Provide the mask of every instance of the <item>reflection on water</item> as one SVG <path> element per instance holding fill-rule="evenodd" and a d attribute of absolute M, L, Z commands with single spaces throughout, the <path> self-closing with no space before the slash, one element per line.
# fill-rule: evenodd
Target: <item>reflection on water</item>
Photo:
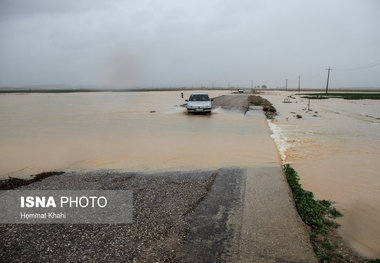
<path fill-rule="evenodd" d="M 247 166 L 278 162 L 276 149 L 270 138 L 265 119 L 260 111 L 246 115 L 216 109 L 212 115 L 187 115 L 184 108 L 180 106 L 191 93 L 185 91 L 185 98 L 181 99 L 180 92 L 139 92 L 117 93 L 103 93 L 4 95 L 0 96 L 0 143 L 1 147 L 0 160 L 0 176 L 26 176 L 44 171 L 57 170 L 71 171 L 76 170 L 111 169 L 141 170 L 184 169 L 215 168 L 229 166 Z M 209 95 L 214 97 L 227 92 L 221 91 L 211 91 Z"/>
<path fill-rule="evenodd" d="M 271 101 L 280 113 L 272 125 L 281 131 L 275 130 L 274 136 L 280 143 L 279 147 L 286 162 L 290 162 L 300 175 L 301 181 L 304 188 L 314 192 L 317 199 L 328 199 L 336 201 L 337 208 L 343 212 L 344 217 L 337 221 L 342 225 L 340 232 L 344 239 L 348 241 L 350 245 L 363 254 L 372 257 L 380 257 L 380 161 L 380 101 L 370 100 L 347 100 L 339 99 L 311 100 L 311 113 L 302 109 L 307 109 L 307 100 L 298 98 L 291 103 L 282 103 L 283 99 L 292 93 L 273 92 L 264 96 Z M 303 119 L 296 119 L 295 114 L 301 114 Z"/>

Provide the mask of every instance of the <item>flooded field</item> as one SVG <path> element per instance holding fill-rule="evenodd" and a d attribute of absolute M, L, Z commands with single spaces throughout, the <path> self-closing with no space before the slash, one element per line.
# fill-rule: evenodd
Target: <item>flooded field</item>
<path fill-rule="evenodd" d="M 188 115 L 182 105 L 191 93 L 186 91 L 183 100 L 179 91 L 167 92 L 116 92 L 53 94 L 16 94 L 0 95 L 0 177 L 23 177 L 46 171 L 59 170 L 70 171 L 108 169 L 119 169 L 132 171 L 183 170 L 237 166 L 242 167 L 278 163 L 280 159 L 265 118 L 260 110 L 252 110 L 247 114 L 219 109 L 214 110 L 212 115 Z M 311 111 L 307 111 L 307 100 L 297 97 L 291 98 L 291 103 L 282 103 L 283 99 L 293 93 L 271 92 L 263 95 L 273 103 L 280 113 L 275 121 L 269 123 L 283 161 L 291 163 L 299 173 L 303 187 L 315 193 L 317 199 L 332 199 L 345 216 L 338 221 L 342 225 L 340 232 L 344 239 L 358 251 L 367 256 L 380 257 L 380 172 L 380 101 L 368 100 L 349 101 L 341 99 L 311 100 Z M 213 91 L 209 94 L 214 97 L 227 93 L 227 91 Z"/>
<path fill-rule="evenodd" d="M 380 125 L 380 100 L 347 100 L 339 99 L 311 100 L 311 111 L 307 111 L 307 99 L 302 99 L 298 96 L 290 99 L 292 103 L 282 103 L 283 99 L 295 93 L 275 92 L 267 93 L 264 97 L 271 101 L 280 113 L 274 122 L 270 124 L 274 132 L 274 137 L 278 145 L 283 161 L 288 162 L 298 171 L 304 188 L 313 192 L 318 199 L 328 199 L 336 201 L 336 206 L 345 216 L 337 221 L 341 224 L 340 233 L 351 246 L 364 255 L 372 257 L 380 257 Z"/>
<path fill-rule="evenodd" d="M 278 155 L 265 119 L 261 111 L 253 111 L 246 115 L 239 112 L 233 112 L 216 109 L 212 115 L 187 115 L 184 108 L 179 106 L 189 97 L 190 92 L 185 92 L 183 100 L 179 91 L 171 92 L 104 92 L 96 93 L 0 95 L 0 176 L 5 177 L 9 176 L 20 177 L 27 176 L 45 171 L 58 170 L 70 171 L 104 169 L 120 169 L 134 171 L 144 171 L 213 168 L 236 166 L 251 166 L 279 162 Z M 209 95 L 215 97 L 226 93 L 226 91 L 210 91 Z"/>

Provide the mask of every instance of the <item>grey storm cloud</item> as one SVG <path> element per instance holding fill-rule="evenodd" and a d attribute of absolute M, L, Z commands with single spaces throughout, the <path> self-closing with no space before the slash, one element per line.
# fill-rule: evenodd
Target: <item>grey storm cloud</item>
<path fill-rule="evenodd" d="M 255 84 L 265 84 L 271 87 L 283 86 L 285 77 L 289 79 L 289 87 L 297 86 L 298 74 L 302 79 L 302 85 L 307 88 L 323 88 L 326 76 L 325 68 L 329 66 L 333 68 L 331 83 L 337 87 L 380 87 L 380 66 L 366 67 L 380 62 L 380 1 L 374 0 L 309 0 L 211 0 L 207 1 L 149 0 L 130 1 L 104 0 L 59 1 L 53 0 L 0 0 L 0 86 L 9 86 L 61 84 L 78 85 L 116 85 L 124 87 L 167 86 L 194 86 L 205 85 L 226 86 L 229 81 L 232 85 L 249 86 L 252 79 Z M 344 71 L 342 70 L 363 67 L 359 70 Z"/>

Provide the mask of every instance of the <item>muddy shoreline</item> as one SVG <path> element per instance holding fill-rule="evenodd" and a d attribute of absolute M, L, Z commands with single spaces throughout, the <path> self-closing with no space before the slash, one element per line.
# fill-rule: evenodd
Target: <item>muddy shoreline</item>
<path fill-rule="evenodd" d="M 379 135 L 378 131 L 379 123 L 378 119 L 379 100 L 349 100 L 339 99 L 311 100 L 308 108 L 308 100 L 291 92 L 263 93 L 262 96 L 271 101 L 280 112 L 276 119 L 271 123 L 282 158 L 286 163 L 290 163 L 299 174 L 304 188 L 313 192 L 318 199 L 326 199 L 335 201 L 337 209 L 345 215 L 336 221 L 342 225 L 339 230 L 339 234 L 348 245 L 363 255 L 373 258 L 379 257 L 379 239 L 378 216 L 379 212 L 377 191 L 379 182 L 377 177 L 379 165 L 376 161 L 380 153 L 378 149 Z M 286 100 L 292 103 L 282 103 Z"/>

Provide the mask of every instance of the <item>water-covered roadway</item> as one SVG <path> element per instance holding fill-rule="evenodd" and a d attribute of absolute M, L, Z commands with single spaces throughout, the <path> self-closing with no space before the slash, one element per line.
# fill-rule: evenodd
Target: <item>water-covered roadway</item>
<path fill-rule="evenodd" d="M 48 178 L 21 188 L 26 189 L 126 189 L 134 191 L 134 219 L 132 224 L 124 225 L 70 225 L 64 224 L 44 225 L 0 225 L 0 258 L 5 261 L 9 259 L 23 261 L 103 261 L 154 262 L 158 261 L 191 262 L 316 262 L 307 231 L 296 211 L 281 169 L 276 151 L 272 151 L 273 156 L 262 148 L 247 148 L 248 157 L 243 144 L 239 151 L 231 149 L 231 159 L 236 159 L 235 152 L 252 159 L 251 165 L 246 164 L 239 167 L 213 169 L 143 173 L 102 170 L 91 172 L 72 172 Z M 233 144 L 225 143 L 238 148 L 240 142 L 252 145 L 249 140 L 269 140 L 270 136 L 264 115 L 258 110 L 254 112 L 248 111 L 241 121 L 245 130 L 241 131 L 239 140 L 232 139 Z M 229 95 L 215 99 L 214 103 L 222 108 L 243 109 L 247 99 L 247 95 Z M 258 138 L 247 136 L 251 128 L 257 133 Z M 266 157 L 255 162 L 255 157 L 260 155 L 261 151 Z M 189 120 L 198 120 L 196 115 Z M 274 146 L 267 143 L 268 148 Z M 233 129 L 233 133 L 240 133 Z"/>

